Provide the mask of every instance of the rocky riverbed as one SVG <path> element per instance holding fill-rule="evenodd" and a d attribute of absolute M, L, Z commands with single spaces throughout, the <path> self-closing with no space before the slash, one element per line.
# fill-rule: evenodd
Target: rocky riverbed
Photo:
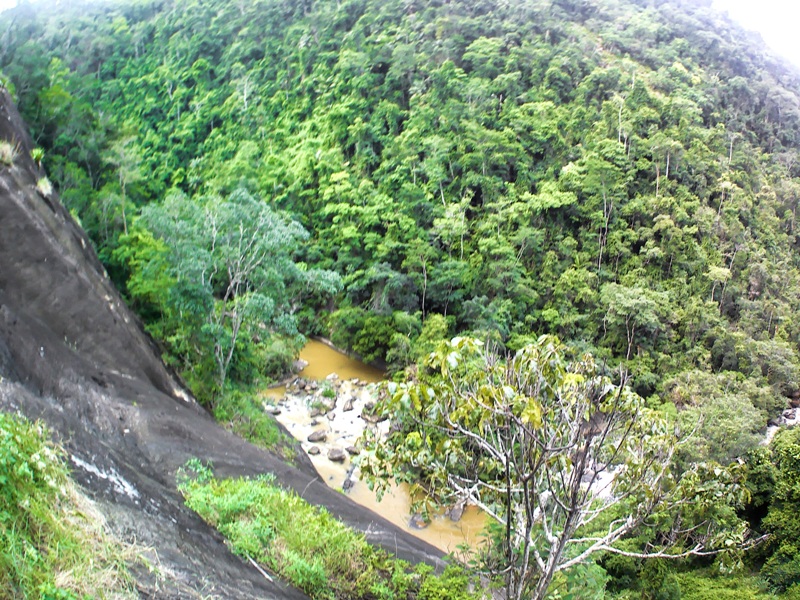
<path fill-rule="evenodd" d="M 389 421 L 380 422 L 373 415 L 374 402 L 371 383 L 357 379 L 340 380 L 337 374 L 331 374 L 321 382 L 299 378 L 290 383 L 280 397 L 265 401 L 265 409 L 276 417 L 301 444 L 316 466 L 328 474 L 328 484 L 335 488 L 350 489 L 358 478 L 357 468 L 352 460 L 360 454 L 358 440 L 367 426 L 377 427 L 384 434 L 388 431 Z M 342 468 L 332 470 L 328 463 L 340 464 Z"/>
<path fill-rule="evenodd" d="M 468 506 L 434 517 L 429 524 L 411 514 L 412 499 L 406 486 L 397 486 L 379 502 L 374 494 L 361 479 L 358 464 L 362 449 L 358 446 L 358 441 L 366 427 L 375 427 L 381 435 L 387 433 L 391 425 L 390 421 L 378 419 L 374 414 L 374 383 L 357 378 L 342 379 L 335 373 L 327 373 L 319 380 L 302 377 L 290 381 L 286 387 L 270 389 L 264 397 L 264 407 L 299 441 L 322 478 L 329 487 L 342 491 L 354 501 L 377 513 L 416 536 L 447 552 L 456 552 L 458 546 L 465 543 L 473 546 L 478 545 L 485 518 L 476 507 Z M 328 359 L 319 342 L 311 342 L 315 361 L 307 370 L 320 377 L 320 361 L 324 362 Z M 332 348 L 326 348 L 327 352 L 337 354 L 328 358 L 342 367 L 342 355 Z M 354 365 L 348 365 L 344 371 L 352 374 L 360 363 L 353 361 Z"/>

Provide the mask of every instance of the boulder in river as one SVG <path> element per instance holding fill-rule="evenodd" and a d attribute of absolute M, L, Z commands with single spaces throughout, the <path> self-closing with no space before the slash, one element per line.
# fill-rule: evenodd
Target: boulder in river
<path fill-rule="evenodd" d="M 348 412 L 353 410 L 354 408 L 354 398 L 351 397 L 346 400 L 342 410 L 344 411 L 342 412 Z"/>
<path fill-rule="evenodd" d="M 324 442 L 327 438 L 327 434 L 325 430 L 318 430 L 311 433 L 307 438 L 308 441 L 313 443 L 320 442 Z"/>
<path fill-rule="evenodd" d="M 346 452 L 340 448 L 331 448 L 328 453 L 328 459 L 334 462 L 343 462 L 346 460 L 347 456 Z"/>
<path fill-rule="evenodd" d="M 429 524 L 420 513 L 416 513 L 412 515 L 409 521 L 409 526 L 414 529 L 422 529 L 426 528 Z"/>
<path fill-rule="evenodd" d="M 328 412 L 334 409 L 336 405 L 336 396 L 328 397 L 324 395 L 318 398 L 315 398 L 314 402 L 320 410 L 323 410 L 324 412 Z"/>
<path fill-rule="evenodd" d="M 361 413 L 361 417 L 366 421 L 373 424 L 388 420 L 388 416 L 384 414 L 375 414 L 371 412 L 366 406 L 365 408 Z"/>
<path fill-rule="evenodd" d="M 350 455 L 355 456 L 359 454 L 360 450 L 356 447 L 351 445 L 346 448 L 346 450 Z"/>
<path fill-rule="evenodd" d="M 308 449 L 307 453 L 310 455 L 315 456 L 313 455 L 318 455 L 322 452 L 318 446 L 313 446 Z"/>
<path fill-rule="evenodd" d="M 463 515 L 465 507 L 465 503 L 463 501 L 459 501 L 445 512 L 449 517 L 451 521 L 456 522 L 460 521 Z"/>

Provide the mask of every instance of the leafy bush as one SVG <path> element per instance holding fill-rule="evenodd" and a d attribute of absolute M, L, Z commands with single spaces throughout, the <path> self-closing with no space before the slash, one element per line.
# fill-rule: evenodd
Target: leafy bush
<path fill-rule="evenodd" d="M 676 578 L 680 585 L 680 600 L 773 600 L 774 596 L 759 589 L 758 581 L 754 576 L 740 575 L 721 575 L 708 573 L 700 571 L 678 574 Z"/>
<path fill-rule="evenodd" d="M 427 576 L 420 587 L 418 596 L 418 600 L 468 600 L 473 596 L 468 590 L 469 580 L 463 570 L 457 567 L 449 566 L 440 577 L 435 577 Z"/>

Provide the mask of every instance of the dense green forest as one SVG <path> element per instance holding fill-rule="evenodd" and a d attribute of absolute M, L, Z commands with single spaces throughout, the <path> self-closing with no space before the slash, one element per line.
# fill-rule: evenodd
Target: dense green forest
<path fill-rule="evenodd" d="M 546 334 L 556 334 L 572 348 L 590 352 L 608 370 L 624 365 L 633 388 L 648 404 L 690 428 L 699 422 L 698 442 L 684 449 L 683 461 L 748 459 L 752 495 L 744 511 L 754 528 L 775 533 L 749 560 L 778 592 L 800 582 L 800 566 L 789 516 L 796 505 L 796 436 L 782 435 L 774 449 L 757 448 L 768 422 L 800 398 L 800 257 L 796 227 L 800 180 L 800 75 L 702 0 L 302 0 L 127 0 L 116 2 L 27 3 L 1 17 L 0 67 L 42 151 L 36 157 L 69 209 L 89 232 L 105 266 L 161 345 L 167 359 L 207 404 L 261 376 L 278 377 L 287 370 L 305 334 L 320 334 L 401 374 L 454 334 L 468 334 L 512 352 Z M 640 587 L 644 598 L 656 588 L 631 581 L 666 581 L 666 568 L 628 563 L 606 565 L 618 590 Z"/>

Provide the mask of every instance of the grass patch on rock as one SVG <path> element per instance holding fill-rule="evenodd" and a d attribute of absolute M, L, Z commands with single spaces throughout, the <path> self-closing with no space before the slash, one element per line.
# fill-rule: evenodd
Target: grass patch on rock
<path fill-rule="evenodd" d="M 363 535 L 348 528 L 324 509 L 310 505 L 296 494 L 280 488 L 268 474 L 255 479 L 244 478 L 217 480 L 209 467 L 194 458 L 178 473 L 178 484 L 188 506 L 224 535 L 233 551 L 238 555 L 255 561 L 292 583 L 316 600 L 352 599 L 397 600 L 411 597 L 420 600 L 470 600 L 482 597 L 471 590 L 470 578 L 459 567 L 451 566 L 438 577 L 427 564 L 414 567 L 369 544 Z"/>
<path fill-rule="evenodd" d="M 214 408 L 214 415 L 215 419 L 237 435 L 255 445 L 273 451 L 291 462 L 296 456 L 296 443 L 292 437 L 285 434 L 273 416 L 266 413 L 263 404 L 259 401 L 253 388 L 227 389 L 218 400 Z"/>
<path fill-rule="evenodd" d="M 15 160 L 17 155 L 17 151 L 15 146 L 11 142 L 3 140 L 0 140 L 0 164 L 7 166 L 12 166 Z"/>
<path fill-rule="evenodd" d="M 45 426 L 12 415 L 0 414 L 0 598 L 9 599 L 38 598 L 49 600 L 73 600 L 86 597 L 99 598 L 136 598 L 131 579 L 125 568 L 126 550 L 106 533 L 104 518 L 70 480 L 62 451 L 50 441 Z"/>

